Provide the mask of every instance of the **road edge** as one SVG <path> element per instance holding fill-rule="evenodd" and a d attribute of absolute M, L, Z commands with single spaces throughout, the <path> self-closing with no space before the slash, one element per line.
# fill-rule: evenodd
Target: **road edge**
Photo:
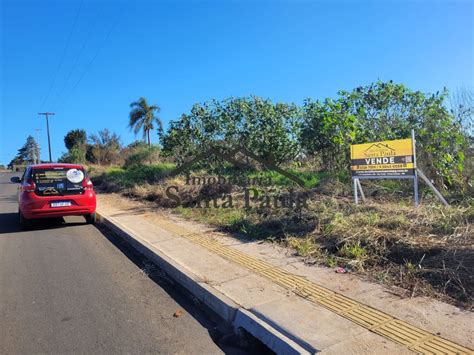
<path fill-rule="evenodd" d="M 236 303 L 216 289 L 209 285 L 198 280 L 198 277 L 144 240 L 137 236 L 125 226 L 100 212 L 96 210 L 97 222 L 101 224 L 113 232 L 128 244 L 155 264 L 166 273 L 168 277 L 185 289 L 194 297 L 218 315 L 225 322 L 233 326 L 236 330 L 242 328 L 278 354 L 310 354 L 310 352 L 300 345 L 277 330 L 272 326 L 249 311 Z"/>

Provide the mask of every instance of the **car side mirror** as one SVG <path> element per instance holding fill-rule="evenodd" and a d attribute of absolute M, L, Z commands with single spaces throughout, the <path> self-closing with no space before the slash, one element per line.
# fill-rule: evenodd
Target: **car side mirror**
<path fill-rule="evenodd" d="M 12 177 L 11 177 L 10 181 L 13 183 L 20 183 L 21 181 L 20 177 L 16 176 Z"/>

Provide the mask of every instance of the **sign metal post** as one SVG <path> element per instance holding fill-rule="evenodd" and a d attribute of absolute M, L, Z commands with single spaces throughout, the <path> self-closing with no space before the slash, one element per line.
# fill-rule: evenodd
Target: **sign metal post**
<path fill-rule="evenodd" d="M 366 202 L 365 194 L 364 194 L 360 181 L 360 179 L 356 178 L 358 179 L 355 179 L 361 195 L 361 197 L 364 203 L 365 202 Z"/>
<path fill-rule="evenodd" d="M 416 160 L 416 148 L 415 133 L 413 129 L 412 128 L 411 133 L 413 150 L 413 154 L 414 172 L 413 183 L 414 189 L 414 193 L 415 207 L 419 207 L 419 203 L 418 182 L 418 178 Z"/>
<path fill-rule="evenodd" d="M 414 132 L 412 129 L 411 138 L 387 141 L 383 141 L 361 144 L 351 145 L 351 169 L 354 192 L 354 200 L 357 205 L 359 202 L 359 191 L 364 202 L 366 201 L 365 196 L 360 181 L 362 179 L 410 179 L 414 181 L 414 193 L 415 205 L 418 206 L 418 184 L 417 180 L 415 148 Z"/>
<path fill-rule="evenodd" d="M 358 204 L 358 193 L 357 178 L 352 178 L 353 180 L 354 196 L 355 205 L 356 204 Z"/>
<path fill-rule="evenodd" d="M 409 179 L 413 180 L 413 185 L 414 201 L 415 207 L 419 207 L 419 199 L 418 176 L 420 176 L 423 180 L 445 206 L 450 206 L 447 202 L 431 182 L 417 166 L 416 153 L 416 142 L 414 129 L 411 129 L 411 138 L 387 141 L 383 141 L 361 144 L 351 145 L 351 170 L 354 192 L 354 200 L 357 205 L 359 201 L 358 191 L 360 191 L 362 200 L 365 202 L 365 196 L 360 181 L 362 179 Z"/>

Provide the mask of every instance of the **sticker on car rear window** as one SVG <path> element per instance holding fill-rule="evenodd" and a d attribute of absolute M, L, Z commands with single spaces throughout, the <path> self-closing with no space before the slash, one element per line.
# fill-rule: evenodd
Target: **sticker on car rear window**
<path fill-rule="evenodd" d="M 67 179 L 71 182 L 74 183 L 80 183 L 84 178 L 84 172 L 78 169 L 69 169 L 66 174 Z"/>

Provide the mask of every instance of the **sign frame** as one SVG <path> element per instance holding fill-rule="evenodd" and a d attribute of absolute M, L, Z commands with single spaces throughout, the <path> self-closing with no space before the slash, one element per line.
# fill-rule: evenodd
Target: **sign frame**
<path fill-rule="evenodd" d="M 363 192 L 360 180 L 367 179 L 406 179 L 413 180 L 414 197 L 415 207 L 418 207 L 419 203 L 418 182 L 418 175 L 416 157 L 416 146 L 415 133 L 412 128 L 411 133 L 412 148 L 413 156 L 413 175 L 387 176 L 378 176 L 374 175 L 360 176 L 356 176 L 352 175 L 352 170 L 351 168 L 352 181 L 353 179 L 354 198 L 355 204 L 359 204 L 359 191 L 364 202 L 365 202 L 365 196 Z"/>

